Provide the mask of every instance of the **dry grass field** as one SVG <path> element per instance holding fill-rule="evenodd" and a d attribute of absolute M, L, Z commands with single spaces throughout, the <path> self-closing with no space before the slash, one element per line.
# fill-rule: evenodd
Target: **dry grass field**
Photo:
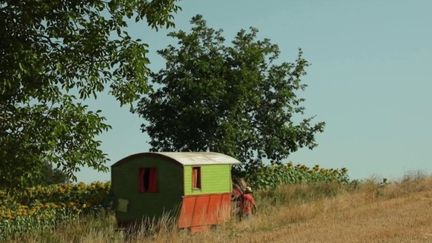
<path fill-rule="evenodd" d="M 259 231 L 250 236 L 244 236 L 250 242 L 261 242 L 265 241 L 274 242 L 432 242 L 432 179 L 421 183 L 412 183 L 408 185 L 393 185 L 379 191 L 367 187 L 356 193 L 343 194 L 332 199 L 326 199 L 301 205 L 290 209 L 286 208 L 277 213 L 275 218 L 281 221 L 281 226 L 269 231 Z M 288 225 L 282 223 L 284 218 L 290 219 L 296 222 Z M 376 195 L 381 193 L 384 195 Z"/>
<path fill-rule="evenodd" d="M 105 217 L 87 218 L 58 227 L 55 231 L 41 233 L 37 235 L 28 235 L 15 240 L 15 242 L 121 242 L 127 241 L 134 242 L 280 242 L 432 242 L 432 177 L 409 177 L 401 181 L 384 184 L 377 183 L 372 180 L 353 185 L 345 186 L 329 184 L 284 186 L 274 191 L 256 193 L 259 204 L 258 214 L 249 220 L 241 221 L 233 220 L 211 231 L 192 235 L 185 231 L 178 231 L 165 222 L 161 222 L 162 227 L 158 227 L 149 234 L 140 233 L 134 237 L 126 239 L 123 233 L 115 230 L 113 215 L 106 215 Z"/>

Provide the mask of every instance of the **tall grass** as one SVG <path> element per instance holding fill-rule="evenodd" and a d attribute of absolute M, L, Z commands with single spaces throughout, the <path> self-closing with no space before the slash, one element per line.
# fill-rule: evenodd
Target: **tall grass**
<path fill-rule="evenodd" d="M 115 217 L 110 213 L 82 217 L 74 221 L 58 225 L 55 229 L 21 236 L 14 238 L 11 242 L 150 242 L 252 242 L 275 241 L 305 241 L 309 239 L 316 241 L 323 239 L 333 239 L 340 242 L 344 241 L 357 241 L 355 234 L 361 234 L 368 238 L 368 231 L 382 227 L 372 224 L 370 229 L 355 226 L 356 216 L 372 217 L 382 210 L 395 211 L 416 193 L 421 193 L 422 197 L 428 196 L 432 197 L 432 178 L 410 176 L 395 182 L 385 183 L 372 179 L 349 184 L 325 183 L 290 185 L 280 186 L 273 190 L 266 190 L 254 192 L 259 206 L 256 215 L 249 219 L 241 221 L 235 218 L 207 232 L 191 234 L 186 230 L 177 230 L 174 219 L 165 217 L 158 221 L 146 221 L 132 233 L 119 230 L 115 227 Z M 314 230 L 309 227 L 322 227 L 314 229 L 317 231 L 322 228 L 337 229 L 344 219 L 353 220 L 354 226 L 342 229 L 353 235 L 338 235 L 337 230 L 320 230 L 321 233 L 314 236 Z M 398 236 L 398 232 L 386 233 L 383 237 L 391 237 Z M 393 203 L 388 203 L 392 200 L 398 200 Z M 396 238 L 404 240 L 409 238 Z M 419 220 L 409 223 L 413 224 Z"/>
<path fill-rule="evenodd" d="M 236 218 L 232 218 L 229 222 L 216 227 L 211 231 L 192 235 L 186 230 L 180 230 L 176 228 L 175 219 L 168 217 L 163 217 L 159 220 L 150 220 L 142 222 L 139 226 L 128 231 L 120 230 L 115 227 L 115 219 L 112 213 L 103 213 L 92 216 L 85 216 L 71 222 L 67 222 L 58 225 L 55 229 L 36 232 L 29 234 L 16 237 L 11 241 L 16 242 L 109 242 L 122 242 L 127 241 L 131 242 L 152 241 L 168 242 L 177 241 L 193 241 L 200 242 L 204 241 L 231 240 L 235 240 L 239 235 L 256 231 L 269 230 L 291 223 L 312 217 L 317 212 L 308 210 L 305 206 L 301 211 L 300 205 L 326 198 L 331 198 L 348 190 L 348 186 L 335 183 L 321 183 L 317 184 L 291 185 L 280 186 L 274 190 L 257 191 L 255 194 L 258 204 L 258 212 L 251 219 L 242 221 Z M 287 217 L 276 217 L 283 210 Z"/>

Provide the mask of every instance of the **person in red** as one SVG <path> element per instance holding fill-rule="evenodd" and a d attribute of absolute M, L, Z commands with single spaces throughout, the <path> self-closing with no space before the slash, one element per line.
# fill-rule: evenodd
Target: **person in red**
<path fill-rule="evenodd" d="M 242 209 L 242 218 L 247 218 L 249 217 L 255 212 L 256 208 L 256 204 L 255 200 L 252 195 L 252 190 L 250 187 L 246 187 L 246 188 L 243 194 L 242 206 L 241 211 Z"/>
<path fill-rule="evenodd" d="M 244 192 L 247 186 L 246 182 L 243 178 L 237 177 L 236 176 L 233 180 L 233 189 L 231 197 L 233 209 L 232 213 L 240 219 L 242 218 L 243 196 Z"/>

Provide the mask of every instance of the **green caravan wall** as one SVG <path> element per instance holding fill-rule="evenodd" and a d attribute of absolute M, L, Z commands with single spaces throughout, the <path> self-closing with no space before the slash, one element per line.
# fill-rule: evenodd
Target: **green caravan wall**
<path fill-rule="evenodd" d="M 192 190 L 192 166 L 184 166 L 184 191 L 185 195 L 209 194 L 210 193 L 222 193 L 231 192 L 231 165 L 227 164 L 220 165 L 201 165 L 201 182 L 201 190 Z"/>
<path fill-rule="evenodd" d="M 165 213 L 176 213 L 179 208 L 182 199 L 183 191 L 183 169 L 181 165 L 175 162 L 152 156 L 154 157 L 135 157 L 121 163 L 120 165 L 112 167 L 112 188 L 117 205 L 119 198 L 128 200 L 128 207 L 127 212 L 121 212 L 116 209 L 116 216 L 118 220 L 127 221 L 137 219 L 144 217 L 159 217 Z M 139 168 L 144 168 L 146 167 L 156 167 L 157 173 L 157 182 L 158 192 L 154 193 L 146 192 L 142 193 L 138 191 L 138 176 Z"/>

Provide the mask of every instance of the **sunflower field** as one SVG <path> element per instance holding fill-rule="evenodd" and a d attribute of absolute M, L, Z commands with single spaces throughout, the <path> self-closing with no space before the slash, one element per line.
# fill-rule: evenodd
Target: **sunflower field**
<path fill-rule="evenodd" d="M 318 164 L 311 168 L 301 164 L 294 165 L 292 162 L 285 164 L 271 164 L 262 166 L 252 172 L 245 174 L 246 181 L 255 189 L 271 189 L 283 184 L 319 183 L 340 183 L 344 184 L 349 182 L 348 170 L 346 168 L 336 169 L 332 169 L 321 168 Z"/>
<path fill-rule="evenodd" d="M 0 191 L 0 241 L 12 238 L 23 233 L 29 233 L 39 231 L 48 231 L 55 229 L 56 225 L 76 219 L 81 216 L 91 214 L 96 215 L 99 213 L 112 213 L 112 198 L 110 194 L 110 182 L 95 182 L 90 184 L 81 183 L 75 184 L 58 184 L 47 186 L 40 186 L 28 188 L 18 191 L 10 192 Z M 242 174 L 253 189 L 270 190 L 282 184 L 317 183 L 327 182 L 344 184 L 349 182 L 348 174 L 346 168 L 338 169 L 329 169 L 321 168 L 317 165 L 311 168 L 301 164 L 295 165 L 290 163 L 286 164 L 271 164 L 259 167 L 252 172 Z"/>
<path fill-rule="evenodd" d="M 110 190 L 110 182 L 97 182 L 89 184 L 80 183 L 76 184 L 61 184 L 28 188 L 24 190 L 16 192 L 10 192 L 0 191 L 0 241 L 25 232 L 37 231 L 51 229 L 58 223 L 74 219 L 84 214 L 96 213 L 104 211 L 109 211 L 111 207 Z"/>

